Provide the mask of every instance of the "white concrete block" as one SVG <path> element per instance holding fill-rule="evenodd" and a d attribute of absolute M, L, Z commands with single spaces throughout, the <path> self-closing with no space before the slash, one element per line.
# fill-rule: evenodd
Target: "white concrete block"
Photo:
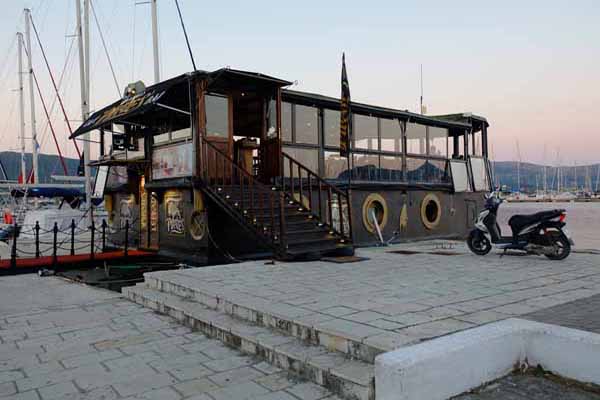
<path fill-rule="evenodd" d="M 506 375 L 518 364 L 527 362 L 531 365 L 539 365 L 562 376 L 584 382 L 600 384 L 600 369 L 597 364 L 600 357 L 600 335 L 557 326 L 517 319 L 508 319 L 379 355 L 375 360 L 376 400 L 428 399 L 435 400 L 444 400 Z"/>

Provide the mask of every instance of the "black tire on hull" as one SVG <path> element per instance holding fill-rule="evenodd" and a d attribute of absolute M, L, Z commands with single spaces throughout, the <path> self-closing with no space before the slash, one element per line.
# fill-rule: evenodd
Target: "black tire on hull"
<path fill-rule="evenodd" d="M 467 240 L 467 244 L 469 248 L 474 254 L 483 256 L 487 254 L 491 251 L 492 247 L 491 243 L 488 239 L 483 233 L 476 229 L 471 231 Z"/>
<path fill-rule="evenodd" d="M 567 237 L 561 232 L 548 232 L 548 238 L 557 251 L 552 254 L 545 254 L 546 257 L 552 260 L 562 260 L 569 256 L 571 249 L 571 245 Z"/>

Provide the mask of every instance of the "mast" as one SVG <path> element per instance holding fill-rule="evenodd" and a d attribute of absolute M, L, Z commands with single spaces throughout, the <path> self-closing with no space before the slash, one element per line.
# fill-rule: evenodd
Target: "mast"
<path fill-rule="evenodd" d="M 33 79 L 32 56 L 32 52 L 30 32 L 30 27 L 31 21 L 30 10 L 26 8 L 24 11 L 25 23 L 26 48 L 28 59 L 29 81 L 30 102 L 31 116 L 32 149 L 32 155 L 33 161 L 32 165 L 33 171 L 33 179 L 34 183 L 39 183 L 38 168 L 38 147 L 36 127 L 35 110 L 34 85 Z M 24 180 L 25 182 L 26 177 L 25 175 Z"/>
<path fill-rule="evenodd" d="M 160 82 L 159 52 L 158 33 L 158 28 L 157 5 L 157 0 L 151 0 L 152 20 L 152 26 L 153 48 L 154 74 L 154 82 L 156 83 Z"/>
<path fill-rule="evenodd" d="M 88 120 L 89 112 L 89 0 L 84 0 L 84 8 L 85 34 L 82 25 L 82 13 L 80 0 L 75 0 L 76 4 L 76 12 L 77 20 L 76 33 L 78 37 L 79 68 L 80 72 L 80 87 L 81 103 L 82 121 Z M 91 201 L 90 170 L 90 138 L 89 132 L 84 134 L 83 141 L 84 139 L 83 150 L 85 184 L 86 202 L 89 208 Z M 88 212 L 88 221 L 91 222 L 90 214 Z"/>
<path fill-rule="evenodd" d="M 20 133 L 21 155 L 21 175 L 23 183 L 26 183 L 27 172 L 25 158 L 25 152 L 26 148 L 25 141 L 25 128 L 24 105 L 23 80 L 23 62 L 22 58 L 23 40 L 23 34 L 20 32 L 17 33 L 18 45 L 18 60 L 19 98 L 20 120 Z"/>

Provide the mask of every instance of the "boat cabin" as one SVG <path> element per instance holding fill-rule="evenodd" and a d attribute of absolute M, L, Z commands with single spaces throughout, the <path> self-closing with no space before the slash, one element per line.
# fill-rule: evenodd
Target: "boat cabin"
<path fill-rule="evenodd" d="M 74 133 L 73 138 L 91 131 L 99 133 L 100 153 L 96 188 L 104 198 L 111 225 L 120 228 L 127 224 L 139 247 L 200 262 L 214 256 L 227 258 L 273 254 L 282 258 L 351 253 L 354 246 L 426 237 L 462 237 L 472 225 L 485 193 L 489 191 L 491 179 L 487 158 L 487 120 L 471 114 L 458 114 L 435 117 L 357 103 L 351 103 L 352 117 L 350 157 L 340 156 L 340 99 L 285 89 L 291 82 L 261 74 L 230 69 L 221 69 L 213 72 L 196 71 L 147 87 L 140 82 L 128 85 L 122 99 L 96 112 Z"/>

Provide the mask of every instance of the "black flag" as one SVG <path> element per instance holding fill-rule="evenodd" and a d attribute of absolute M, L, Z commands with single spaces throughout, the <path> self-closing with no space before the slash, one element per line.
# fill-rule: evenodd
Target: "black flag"
<path fill-rule="evenodd" d="M 340 156 L 348 157 L 350 150 L 350 142 L 351 122 L 350 101 L 351 103 L 350 95 L 350 91 L 345 62 L 345 54 L 343 54 L 342 63 L 341 88 L 341 98 L 340 121 Z"/>

